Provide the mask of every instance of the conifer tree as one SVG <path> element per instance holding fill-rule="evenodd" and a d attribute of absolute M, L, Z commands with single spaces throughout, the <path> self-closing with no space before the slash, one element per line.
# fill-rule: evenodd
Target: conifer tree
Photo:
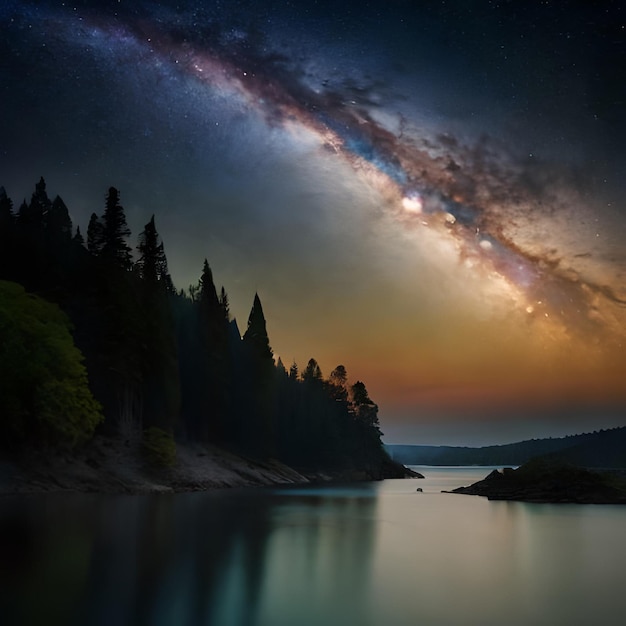
<path fill-rule="evenodd" d="M 80 230 L 80 226 L 77 226 L 74 236 L 72 239 L 73 242 L 81 247 L 84 246 L 85 242 Z"/>
<path fill-rule="evenodd" d="M 207 260 L 205 258 L 201 277 L 199 298 L 201 333 L 203 344 L 208 356 L 206 390 L 208 394 L 209 437 L 215 440 L 222 440 L 227 436 L 228 426 L 226 417 L 228 413 L 231 371 L 229 337 L 229 328 L 228 313 L 217 293 L 212 273 Z"/>
<path fill-rule="evenodd" d="M 179 301 L 182 306 L 177 311 L 182 400 L 182 413 L 188 434 L 200 440 L 218 442 L 228 437 L 230 427 L 228 423 L 232 366 L 229 339 L 230 328 L 227 316 L 217 294 L 210 266 L 205 258 L 199 284 L 189 288 L 190 298 Z"/>
<path fill-rule="evenodd" d="M 287 371 L 280 357 L 278 357 L 278 359 L 276 363 L 276 369 L 279 375 L 283 377 L 289 376 L 288 375 Z"/>
<path fill-rule="evenodd" d="M 314 358 L 311 358 L 308 363 L 306 368 L 302 373 L 302 381 L 322 381 L 322 373 L 320 368 L 317 362 Z"/>
<path fill-rule="evenodd" d="M 370 398 L 364 383 L 358 380 L 350 389 L 351 395 L 351 400 L 355 410 L 357 418 L 365 425 L 378 429 L 379 424 L 378 417 L 378 407 Z"/>
<path fill-rule="evenodd" d="M 167 259 L 164 250 L 164 244 L 161 242 L 155 226 L 155 219 L 153 214 L 150 221 L 145 225 L 144 230 L 139 236 L 139 243 L 137 247 L 140 255 L 137 265 L 141 278 L 153 284 L 159 283 L 169 291 L 173 291 L 173 285 L 168 270 Z"/>
<path fill-rule="evenodd" d="M 331 373 L 329 377 L 330 389 L 331 396 L 337 400 L 347 401 L 348 396 L 347 381 L 347 375 L 346 368 L 342 365 L 338 365 Z"/>
<path fill-rule="evenodd" d="M 4 187 L 0 187 L 0 276 L 10 277 L 11 273 L 10 265 L 13 259 L 13 250 L 15 235 L 15 221 L 13 213 L 13 204 L 11 200 L 7 195 Z"/>
<path fill-rule="evenodd" d="M 32 194 L 30 204 L 24 200 L 18 211 L 17 221 L 24 231 L 30 233 L 39 232 L 43 232 L 44 226 L 45 218 L 51 206 L 51 203 L 47 195 L 45 181 L 42 176 L 36 185 L 35 192 Z"/>
<path fill-rule="evenodd" d="M 215 313 L 220 309 L 218 295 L 214 284 L 212 272 L 208 263 L 207 258 L 204 261 L 202 274 L 200 280 L 200 300 L 208 309 L 211 313 Z"/>
<path fill-rule="evenodd" d="M 275 370 L 272 350 L 270 345 L 266 327 L 266 323 L 260 299 L 257 292 L 249 317 L 247 329 L 243 337 L 242 343 L 247 364 L 245 378 L 243 382 L 246 388 L 244 392 L 247 399 L 243 404 L 244 420 L 243 426 L 247 440 L 245 444 L 251 453 L 266 457 L 272 455 L 274 448 L 274 428 L 272 411 L 274 400 L 273 396 L 274 392 Z"/>
<path fill-rule="evenodd" d="M 30 203 L 24 201 L 18 210 L 15 232 L 16 236 L 14 262 L 16 266 L 16 270 L 13 276 L 17 281 L 31 289 L 39 289 L 47 266 L 45 251 L 45 220 L 51 204 L 46 192 L 46 185 L 43 176 L 36 185 L 35 191 L 32 195 Z"/>
<path fill-rule="evenodd" d="M 295 360 L 294 360 L 289 370 L 289 378 L 294 381 L 298 380 L 298 375 L 299 373 L 297 364 Z"/>
<path fill-rule="evenodd" d="M 169 432 L 174 426 L 180 411 L 180 392 L 177 349 L 174 323 L 169 296 L 174 290 L 167 268 L 167 261 L 162 243 L 157 232 L 153 215 L 139 236 L 137 248 L 140 256 L 136 266 L 141 279 L 139 287 L 144 320 L 144 332 L 147 339 L 143 344 L 141 365 L 144 406 L 144 427 L 156 426 Z"/>
<path fill-rule="evenodd" d="M 42 176 L 36 186 L 35 191 L 31 197 L 31 201 L 28 206 L 29 220 L 35 222 L 43 224 L 48 212 L 50 209 L 52 204 L 48 197 L 46 190 L 46 184 L 44 179 Z"/>
<path fill-rule="evenodd" d="M 67 244 L 71 241 L 72 235 L 72 222 L 67 207 L 61 197 L 57 195 L 51 205 L 46 216 L 46 237 L 49 245 L 54 249 Z"/>
<path fill-rule="evenodd" d="M 92 213 L 88 224 L 87 233 L 87 249 L 95 256 L 99 255 L 102 249 L 103 241 L 103 225 L 96 213 Z"/>
<path fill-rule="evenodd" d="M 7 232 L 11 227 L 14 219 L 13 210 L 13 202 L 7 195 L 4 187 L 0 186 L 0 237 L 3 232 Z"/>
<path fill-rule="evenodd" d="M 219 302 L 223 312 L 223 314 L 227 321 L 230 321 L 230 308 L 228 296 L 223 285 L 222 285 L 219 300 Z"/>
<path fill-rule="evenodd" d="M 257 358 L 263 360 L 269 360 L 273 362 L 273 353 L 270 345 L 266 327 L 266 322 L 258 293 L 255 293 L 253 305 L 249 316 L 247 328 L 243 338 L 244 343 L 249 346 Z"/>
<path fill-rule="evenodd" d="M 127 225 L 124 209 L 120 204 L 119 191 L 114 187 L 110 187 L 107 195 L 105 211 L 103 215 L 103 240 L 101 253 L 103 257 L 108 259 L 123 269 L 128 270 L 132 267 L 132 262 L 130 248 L 125 241 L 130 235 L 130 230 Z"/>

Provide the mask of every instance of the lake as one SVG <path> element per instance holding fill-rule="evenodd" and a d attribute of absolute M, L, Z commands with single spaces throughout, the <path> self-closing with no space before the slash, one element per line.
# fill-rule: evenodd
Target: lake
<path fill-rule="evenodd" d="M 420 468 L 425 480 L 397 480 L 342 486 L 269 488 L 151 496 L 42 495 L 0 498 L 0 622 L 7 626 L 15 624 L 230 626 L 433 626 L 442 625 L 556 626 L 623 625 L 626 613 L 626 507 L 602 505 L 557 505 L 493 502 L 474 496 L 440 493 L 485 477 L 491 468 Z"/>

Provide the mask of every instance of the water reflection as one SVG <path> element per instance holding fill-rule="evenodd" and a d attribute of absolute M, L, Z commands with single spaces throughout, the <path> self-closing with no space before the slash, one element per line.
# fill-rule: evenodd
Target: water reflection
<path fill-rule="evenodd" d="M 456 480 L 448 469 L 419 481 L 389 481 L 368 485 L 322 488 L 237 491 L 161 496 L 53 496 L 0 498 L 0 624 L 21 624 L 193 626 L 345 626 L 466 625 L 551 626 L 582 624 L 622 625 L 626 607 L 622 579 L 626 541 L 626 507 L 525 504 L 487 501 L 481 498 L 442 493 L 435 488 L 455 480 L 466 482 L 467 470 L 459 471 Z M 422 494 L 415 491 L 417 484 L 425 486 Z"/>
<path fill-rule="evenodd" d="M 367 584 L 376 499 L 372 491 L 358 491 L 341 497 L 261 490 L 242 493 L 125 497 L 45 496 L 34 498 L 8 498 L 0 503 L 2 615 L 9 616 L 9 623 L 22 624 L 164 625 L 237 624 L 244 626 L 262 624 L 318 623 L 339 595 L 360 595 Z"/>

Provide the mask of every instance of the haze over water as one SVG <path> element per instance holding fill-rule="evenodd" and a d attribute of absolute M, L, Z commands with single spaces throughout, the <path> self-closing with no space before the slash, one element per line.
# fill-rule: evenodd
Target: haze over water
<path fill-rule="evenodd" d="M 439 493 L 484 477 L 489 468 L 427 468 L 425 481 L 397 480 L 346 486 L 269 489 L 138 497 L 116 496 L 53 495 L 35 498 L 13 497 L 0 501 L 0 522 L 3 532 L 0 607 L 9 624 L 116 624 L 257 626 L 358 624 L 362 625 L 457 624 L 558 625 L 621 624 L 626 607 L 622 578 L 626 537 L 626 508 L 615 506 L 551 505 L 493 502 L 476 497 Z"/>

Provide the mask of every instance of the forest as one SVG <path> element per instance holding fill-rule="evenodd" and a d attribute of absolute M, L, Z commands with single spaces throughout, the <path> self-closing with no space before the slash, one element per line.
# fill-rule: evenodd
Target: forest
<path fill-rule="evenodd" d="M 169 274 L 164 244 L 158 233 L 154 215 L 138 236 L 134 252 L 129 243 L 131 235 L 118 189 L 110 187 L 101 204 L 101 214 L 93 213 L 85 230 L 73 225 L 68 208 L 59 195 L 50 201 L 42 176 L 29 200 L 16 207 L 0 186 L 0 446 L 60 446 L 71 450 L 99 434 L 142 440 L 159 464 L 174 464 L 176 441 L 211 443 L 259 459 L 276 459 L 301 470 L 360 470 L 374 478 L 381 477 L 392 463 L 382 447 L 377 408 L 360 380 L 350 385 L 345 367 L 339 364 L 326 379 L 313 357 L 301 371 L 295 362 L 288 367 L 273 356 L 260 297 L 255 293 L 244 335 L 230 315 L 227 290 L 215 286 L 210 265 L 205 259 L 197 284 L 181 290 L 175 287 Z"/>
<path fill-rule="evenodd" d="M 533 459 L 539 458 L 592 468 L 626 468 L 626 427 L 619 427 L 556 438 L 533 439 L 509 444 L 478 447 L 430 446 L 418 445 L 389 445 L 385 446 L 391 457 L 400 463 L 411 465 L 458 466 L 521 465 Z"/>

